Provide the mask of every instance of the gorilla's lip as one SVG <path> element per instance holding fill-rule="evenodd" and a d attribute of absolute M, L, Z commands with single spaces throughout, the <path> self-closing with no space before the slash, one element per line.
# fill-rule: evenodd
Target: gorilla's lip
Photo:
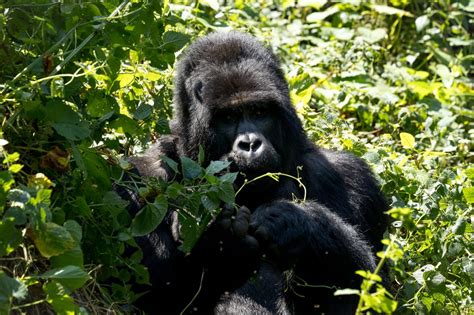
<path fill-rule="evenodd" d="M 229 173 L 230 172 L 237 172 L 239 173 L 239 177 L 243 177 L 249 180 L 251 180 L 257 177 L 264 175 L 268 173 L 274 172 L 276 171 L 271 168 L 266 168 L 260 167 L 262 168 L 249 167 L 245 165 L 239 165 L 239 163 L 234 160 L 230 159 L 231 164 L 228 168 Z"/>

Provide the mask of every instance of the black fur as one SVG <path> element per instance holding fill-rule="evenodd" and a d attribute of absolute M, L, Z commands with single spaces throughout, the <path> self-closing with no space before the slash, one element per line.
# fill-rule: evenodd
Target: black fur
<path fill-rule="evenodd" d="M 150 269 L 152 288 L 137 304 L 150 313 L 179 313 L 193 300 L 186 312 L 250 314 L 281 313 L 352 313 L 358 301 L 353 297 L 333 297 L 334 288 L 358 287 L 360 280 L 354 272 L 359 269 L 375 270 L 374 252 L 381 248 L 380 240 L 386 227 L 386 221 L 383 212 L 387 210 L 387 205 L 367 165 L 358 158 L 348 153 L 328 151 L 317 147 L 309 141 L 290 101 L 288 86 L 277 59 L 274 54 L 251 36 L 235 32 L 211 34 L 194 42 L 179 63 L 176 70 L 174 108 L 171 136 L 163 137 L 141 157 L 134 158 L 133 162 L 142 176 L 156 176 L 169 179 L 171 172 L 159 159 L 162 154 L 175 159 L 182 155 L 197 158 L 199 145 L 204 147 L 208 160 L 225 159 L 233 162 L 233 170 L 241 171 L 251 178 L 269 171 L 277 171 L 296 176 L 298 167 L 307 192 L 307 202 L 295 203 L 294 198 L 303 198 L 303 189 L 292 179 L 281 177 L 279 183 L 268 178 L 246 187 L 236 200 L 241 209 L 235 213 L 229 208 L 224 209 L 220 217 L 201 238 L 191 254 L 186 256 L 178 250 L 179 240 L 179 223 L 173 211 L 151 235 L 139 240 L 145 254 L 144 264 Z"/>

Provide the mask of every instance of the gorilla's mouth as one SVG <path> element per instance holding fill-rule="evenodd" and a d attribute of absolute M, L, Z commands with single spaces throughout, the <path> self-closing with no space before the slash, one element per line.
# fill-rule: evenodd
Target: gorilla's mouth
<path fill-rule="evenodd" d="M 232 162 L 227 171 L 232 172 L 238 172 L 239 175 L 235 183 L 236 187 L 239 187 L 246 181 L 252 180 L 267 173 L 279 172 L 282 170 L 281 165 L 282 165 L 280 156 L 273 150 L 264 156 L 249 159 L 234 152 L 225 155 L 222 159 Z M 268 186 L 264 176 L 263 178 L 256 181 L 254 186 Z"/>

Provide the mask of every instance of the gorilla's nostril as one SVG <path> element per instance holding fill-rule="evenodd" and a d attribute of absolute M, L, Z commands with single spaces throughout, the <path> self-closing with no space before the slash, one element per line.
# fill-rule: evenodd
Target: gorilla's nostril
<path fill-rule="evenodd" d="M 254 152 L 258 150 L 262 144 L 262 141 L 259 139 L 255 139 L 254 141 L 250 143 L 250 147 L 251 151 L 255 151 Z"/>
<path fill-rule="evenodd" d="M 250 142 L 241 140 L 238 144 L 238 148 L 244 151 L 250 151 L 251 149 L 251 144 Z"/>

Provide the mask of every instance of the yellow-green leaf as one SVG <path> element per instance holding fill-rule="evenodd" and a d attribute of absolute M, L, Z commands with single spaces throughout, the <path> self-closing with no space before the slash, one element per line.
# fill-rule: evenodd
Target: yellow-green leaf
<path fill-rule="evenodd" d="M 33 236 L 33 240 L 35 244 L 41 255 L 47 258 L 54 256 L 59 255 L 73 248 L 77 243 L 71 235 L 67 229 L 52 222 L 46 222 L 41 228 L 34 232 Z"/>
<path fill-rule="evenodd" d="M 133 82 L 134 78 L 134 75 L 129 73 L 123 73 L 118 76 L 117 79 L 119 82 L 120 88 L 122 88 L 128 85 Z"/>
<path fill-rule="evenodd" d="M 468 203 L 470 204 L 474 203 L 474 187 L 467 187 L 463 189 L 463 194 L 467 202 Z"/>
<path fill-rule="evenodd" d="M 19 164 L 13 164 L 9 167 L 9 171 L 13 173 L 18 173 L 23 167 L 23 165 Z"/>
<path fill-rule="evenodd" d="M 216 11 L 218 11 L 220 7 L 219 2 L 216 0 L 200 0 L 199 2 L 202 4 L 207 6 L 211 8 Z"/>
<path fill-rule="evenodd" d="M 411 149 L 415 147 L 415 138 L 410 133 L 402 132 L 401 134 L 400 132 L 400 137 L 402 146 L 407 149 Z"/>

